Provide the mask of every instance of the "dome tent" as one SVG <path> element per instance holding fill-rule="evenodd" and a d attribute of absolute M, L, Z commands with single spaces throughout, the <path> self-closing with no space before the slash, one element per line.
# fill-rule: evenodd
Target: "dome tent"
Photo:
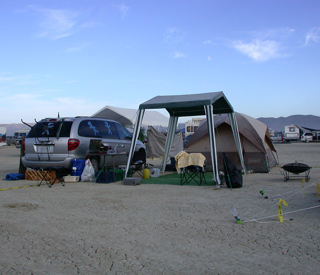
<path fill-rule="evenodd" d="M 251 170 L 255 172 L 269 172 L 271 167 L 275 166 L 277 163 L 275 155 L 276 151 L 270 137 L 267 125 L 249 116 L 234 112 L 237 121 L 245 167 L 247 171 Z M 228 116 L 226 114 L 214 115 L 216 146 L 218 162 L 218 168 L 223 170 L 223 152 L 234 165 L 241 171 L 241 165 Z M 203 120 L 195 133 L 191 137 L 186 145 L 187 147 L 186 151 L 190 153 L 194 152 L 201 153 L 207 158 L 207 171 L 212 166 L 210 158 L 210 151 L 208 129 L 206 120 Z"/>

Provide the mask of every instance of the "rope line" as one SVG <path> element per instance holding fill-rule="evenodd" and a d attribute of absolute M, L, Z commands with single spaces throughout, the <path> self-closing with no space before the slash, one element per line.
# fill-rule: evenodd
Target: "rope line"
<path fill-rule="evenodd" d="M 300 191 L 304 191 L 303 190 L 303 188 L 299 188 L 299 189 L 292 190 L 284 193 L 282 194 L 277 195 L 269 197 L 270 198 L 280 197 L 284 196 L 284 195 L 292 192 L 296 192 L 294 193 L 291 196 L 287 197 L 284 198 L 288 199 L 299 193 Z M 304 188 L 305 189 L 307 189 L 308 188 L 316 185 L 316 183 L 313 183 L 308 186 Z"/>
<path fill-rule="evenodd" d="M 284 150 L 280 147 L 278 146 L 274 146 L 277 147 L 277 151 L 279 149 L 283 152 L 288 156 L 294 160 L 295 161 L 297 161 L 293 158 L 294 157 L 290 155 Z M 274 143 L 274 145 L 275 145 L 275 144 Z"/>
<path fill-rule="evenodd" d="M 297 210 L 287 212 L 283 213 L 282 214 L 282 215 L 294 213 L 303 211 L 312 209 L 320 207 L 320 205 L 315 206 L 311 207 L 310 207 Z M 276 217 L 279 215 L 271 215 L 273 216 L 261 217 L 263 218 L 254 219 L 243 221 L 242 222 L 242 223 L 256 221 L 269 218 Z"/>
<path fill-rule="evenodd" d="M 303 191 L 303 188 L 300 188 L 298 189 L 281 194 L 277 195 L 277 197 L 283 197 L 287 200 L 291 198 L 300 192 Z M 275 202 L 277 203 L 271 205 L 266 209 L 264 209 L 256 214 L 251 218 L 253 218 L 258 216 L 264 212 L 268 211 L 269 210 L 273 207 L 278 205 L 278 202 Z M 308 188 L 317 185 L 314 183 L 313 183 L 308 186 L 304 188 L 306 189 Z M 284 196 L 285 194 L 290 193 L 292 192 L 296 192 L 291 195 L 287 197 Z M 268 198 L 271 199 L 275 197 L 276 196 L 273 196 L 271 197 Z M 277 216 L 276 214 L 275 216 Z M 296 191 L 297 190 L 299 191 Z"/>

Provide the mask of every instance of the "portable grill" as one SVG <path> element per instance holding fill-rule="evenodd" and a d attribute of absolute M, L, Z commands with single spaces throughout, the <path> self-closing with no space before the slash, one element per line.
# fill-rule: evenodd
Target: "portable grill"
<path fill-rule="evenodd" d="M 286 182 L 290 177 L 290 173 L 294 175 L 291 175 L 291 179 L 293 177 L 298 177 L 303 178 L 308 182 L 310 179 L 309 175 L 312 167 L 311 167 L 303 163 L 300 163 L 296 162 L 294 163 L 290 163 L 285 165 L 281 167 L 283 169 L 284 173 L 284 181 Z M 304 173 L 304 175 L 298 175 L 302 173 Z"/>

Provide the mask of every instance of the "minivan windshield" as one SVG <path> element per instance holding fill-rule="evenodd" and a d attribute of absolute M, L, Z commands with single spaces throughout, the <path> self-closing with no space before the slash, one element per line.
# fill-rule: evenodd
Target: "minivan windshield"
<path fill-rule="evenodd" d="M 71 120 L 66 122 L 64 121 L 55 121 L 53 122 L 39 122 L 35 125 L 32 128 L 29 133 L 27 137 L 29 138 L 36 137 L 69 137 L 70 135 L 70 131 L 72 124 Z"/>

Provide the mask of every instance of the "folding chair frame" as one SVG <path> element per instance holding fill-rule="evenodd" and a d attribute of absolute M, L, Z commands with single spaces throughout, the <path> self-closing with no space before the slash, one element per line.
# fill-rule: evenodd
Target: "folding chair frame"
<path fill-rule="evenodd" d="M 65 183 L 60 179 L 62 178 L 61 175 L 62 174 L 60 170 L 61 169 L 54 169 L 50 168 L 46 170 L 45 170 L 42 168 L 39 169 L 39 170 L 45 173 L 39 173 L 41 180 L 38 185 L 39 186 L 41 185 L 43 181 L 47 184 L 50 189 L 54 184 L 57 178 L 62 185 L 63 186 L 65 186 Z M 48 176 L 50 171 L 55 171 L 55 177 L 54 179 L 50 179 Z"/>
<path fill-rule="evenodd" d="M 190 166 L 182 168 L 180 179 L 181 186 L 182 185 L 187 184 L 193 181 L 197 183 L 199 186 L 203 184 L 202 183 L 206 184 L 206 181 L 204 173 L 205 173 L 204 168 L 204 167 L 197 166 L 191 165 L 193 166 Z"/>
<path fill-rule="evenodd" d="M 137 173 L 142 177 L 143 175 L 142 169 L 145 165 L 143 161 L 142 160 L 138 160 L 140 161 L 135 162 L 130 165 L 130 170 L 129 168 L 130 174 L 127 176 L 132 177 L 133 177 L 134 174 Z"/>

